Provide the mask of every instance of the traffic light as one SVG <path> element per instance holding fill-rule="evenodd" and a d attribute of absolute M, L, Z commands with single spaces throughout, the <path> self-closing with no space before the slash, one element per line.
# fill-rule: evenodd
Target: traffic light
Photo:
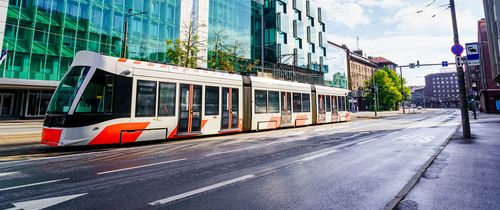
<path fill-rule="evenodd" d="M 419 69 L 420 66 L 419 59 L 418 61 L 417 59 L 416 65 Z"/>

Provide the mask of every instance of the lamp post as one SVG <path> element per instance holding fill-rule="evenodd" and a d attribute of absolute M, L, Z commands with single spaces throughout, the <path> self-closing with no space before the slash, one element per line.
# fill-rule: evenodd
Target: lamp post
<path fill-rule="evenodd" d="M 127 44 L 128 26 L 128 18 L 134 16 L 148 13 L 146 12 L 132 13 L 133 9 L 129 9 L 126 14 L 124 18 L 125 18 L 124 23 L 124 31 L 122 45 L 122 53 L 121 57 L 124 58 L 128 57 L 127 56 Z"/>

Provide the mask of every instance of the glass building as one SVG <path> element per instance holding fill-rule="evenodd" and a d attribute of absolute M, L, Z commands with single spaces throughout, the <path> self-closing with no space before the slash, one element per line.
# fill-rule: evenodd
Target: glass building
<path fill-rule="evenodd" d="M 128 17 L 129 27 L 127 50 L 128 57 L 134 59 L 161 61 L 165 60 L 165 40 L 179 38 L 180 6 L 182 0 L 116 0 L 112 1 L 104 0 L 9 0 L 6 13 L 0 13 L 0 21 L 5 21 L 5 26 L 0 29 L 4 32 L 1 38 L 2 49 L 8 49 L 8 56 L 6 60 L 0 67 L 2 78 L 0 82 L 0 108 L 2 112 L 0 116 L 37 116 L 44 115 L 50 97 L 57 84 L 68 68 L 77 52 L 83 50 L 95 51 L 107 55 L 119 57 L 121 53 L 125 19 L 129 9 L 133 9 L 130 14 L 142 12 L 147 13 Z"/>
<path fill-rule="evenodd" d="M 323 20 L 322 9 L 317 6 L 316 0 L 112 0 L 0 0 L 0 46 L 8 51 L 7 59 L 0 65 L 0 118 L 11 117 L 35 117 L 44 115 L 51 96 L 59 81 L 67 70 L 77 51 L 88 50 L 116 57 L 121 57 L 125 20 L 128 19 L 127 57 L 132 59 L 159 62 L 166 62 L 166 40 L 183 39 L 183 26 L 193 18 L 206 25 L 197 30 L 200 39 L 207 42 L 200 52 L 198 65 L 202 68 L 217 69 L 212 61 L 219 59 L 217 52 L 222 46 L 227 50 L 232 50 L 238 62 L 234 70 L 241 72 L 247 63 L 265 66 L 278 63 L 286 55 L 298 55 L 282 63 L 316 71 L 326 72 L 327 50 L 323 36 L 326 30 Z"/>

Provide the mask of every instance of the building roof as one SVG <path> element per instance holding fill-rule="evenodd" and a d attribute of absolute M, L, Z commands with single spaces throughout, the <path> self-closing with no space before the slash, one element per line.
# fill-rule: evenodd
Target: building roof
<path fill-rule="evenodd" d="M 373 57 L 372 60 L 380 64 L 387 65 L 397 65 L 397 64 L 383 57 Z"/>

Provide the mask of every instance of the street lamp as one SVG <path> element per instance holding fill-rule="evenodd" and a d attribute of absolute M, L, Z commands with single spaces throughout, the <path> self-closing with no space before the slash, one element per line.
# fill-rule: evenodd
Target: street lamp
<path fill-rule="evenodd" d="M 133 16 L 140 15 L 148 13 L 146 12 L 132 13 L 133 9 L 129 9 L 125 16 L 124 26 L 124 30 L 122 46 L 122 53 L 121 57 L 124 58 L 126 58 L 127 52 L 126 53 L 127 45 L 126 47 L 127 43 L 128 27 L 128 18 Z"/>

